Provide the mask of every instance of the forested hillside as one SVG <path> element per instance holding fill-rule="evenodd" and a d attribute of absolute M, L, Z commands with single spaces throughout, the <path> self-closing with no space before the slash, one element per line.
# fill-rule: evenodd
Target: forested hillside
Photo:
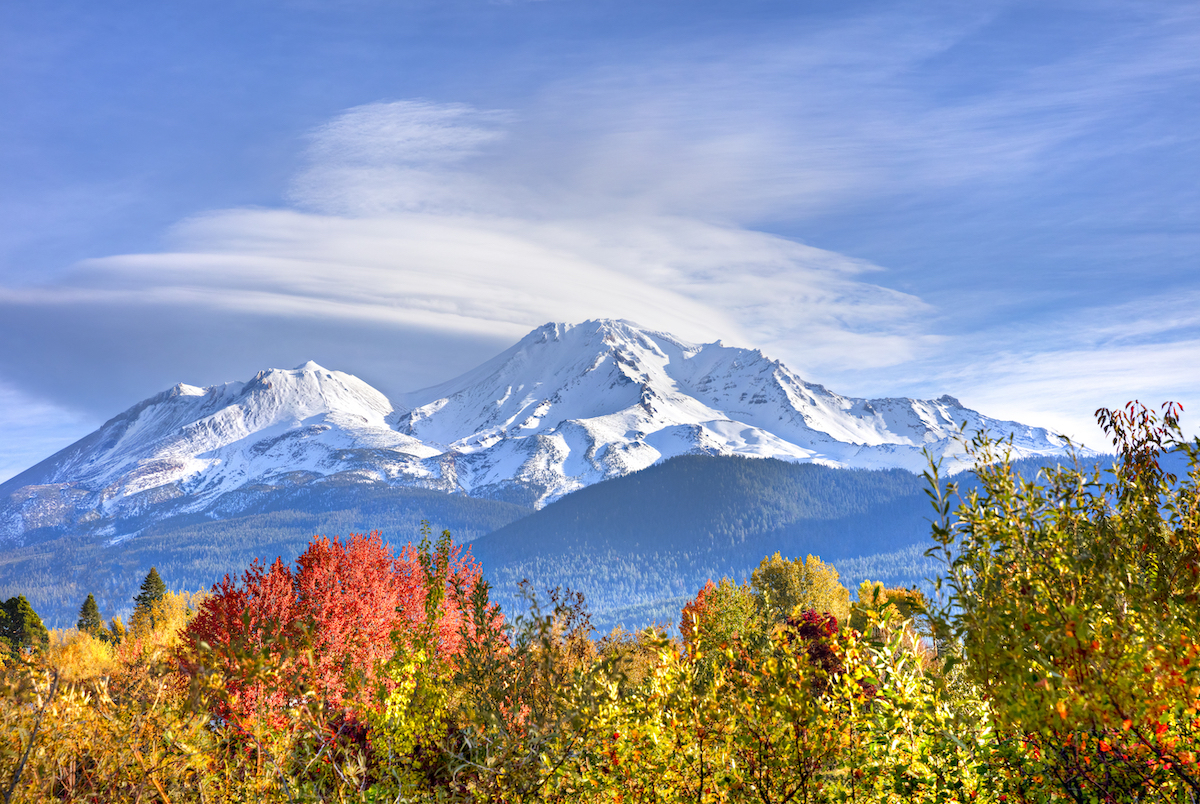
<path fill-rule="evenodd" d="M 763 555 L 777 552 L 798 558 L 812 552 L 834 561 L 851 587 L 866 577 L 892 584 L 921 585 L 932 574 L 930 565 L 913 545 L 924 541 L 931 512 L 923 478 L 903 470 L 852 470 L 732 456 L 682 456 L 627 476 L 584 488 L 537 512 L 505 502 L 426 490 L 359 484 L 319 484 L 266 494 L 250 489 L 255 505 L 225 519 L 196 514 L 147 524 L 139 534 L 115 543 L 51 529 L 31 533 L 29 544 L 0 553 L 0 596 L 24 595 L 53 627 L 72 623 L 80 594 L 93 593 L 105 617 L 126 611 L 131 592 L 150 566 L 156 566 L 173 589 L 206 589 L 227 572 L 237 574 L 255 557 L 294 559 L 313 536 L 380 530 L 388 542 L 403 544 L 416 537 L 424 520 L 436 531 L 448 528 L 460 543 L 471 542 L 498 599 L 511 608 L 517 604 L 516 587 L 525 578 L 537 589 L 565 586 L 585 594 L 601 627 L 622 623 L 631 628 L 664 620 L 708 578 L 744 578 Z M 1013 466 L 1030 477 L 1054 459 L 1028 459 Z"/>
<path fill-rule="evenodd" d="M 538 589 L 562 585 L 584 593 L 600 626 L 639 627 L 650 622 L 670 623 L 672 613 L 709 578 L 745 578 L 764 556 L 778 552 L 793 558 L 815 553 L 834 563 L 851 589 L 867 577 L 894 585 L 924 585 L 936 569 L 923 555 L 932 511 L 925 478 L 904 470 L 845 470 L 818 465 L 724 456 L 682 456 L 627 476 L 590 486 L 473 542 L 472 549 L 494 587 L 493 593 L 507 608 L 518 605 L 518 585 L 526 578 Z M 1052 460 L 1032 459 L 1014 465 L 1030 476 Z"/>

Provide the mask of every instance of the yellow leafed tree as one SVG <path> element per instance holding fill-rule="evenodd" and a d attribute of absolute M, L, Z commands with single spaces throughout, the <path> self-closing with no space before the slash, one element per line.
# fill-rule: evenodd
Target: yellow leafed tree
<path fill-rule="evenodd" d="M 761 606 L 774 612 L 775 620 L 782 620 L 798 609 L 833 614 L 841 623 L 849 617 L 849 592 L 840 582 L 837 570 L 816 556 L 808 555 L 804 561 L 785 559 L 778 552 L 763 561 L 751 575 L 751 586 Z"/>

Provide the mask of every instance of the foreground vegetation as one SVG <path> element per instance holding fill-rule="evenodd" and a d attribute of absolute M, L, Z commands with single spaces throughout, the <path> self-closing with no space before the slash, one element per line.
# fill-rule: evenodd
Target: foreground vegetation
<path fill-rule="evenodd" d="M 816 559 L 766 558 L 747 583 L 708 583 L 682 609 L 678 641 L 655 629 L 594 639 L 581 597 L 558 591 L 510 619 L 491 602 L 477 563 L 442 534 L 393 555 L 377 535 L 313 541 L 294 564 L 259 565 L 203 594 L 172 593 L 148 575 L 129 623 L 101 623 L 94 599 L 83 604 L 78 629 L 40 636 L 27 603 L 4 604 L 3 634 L 8 644 L 0 709 L 0 793 L 8 801 L 156 801 L 969 802 L 1195 801 L 1200 789 L 1200 650 L 1195 641 L 1200 614 L 1200 444 L 1182 444 L 1175 406 L 1156 413 L 1134 406 L 1101 414 L 1121 458 L 1111 475 L 1060 467 L 1028 482 L 1003 457 L 1003 445 L 976 438 L 978 485 L 955 504 L 932 470 L 929 484 L 938 509 L 932 553 L 944 562 L 942 606 L 929 605 L 918 592 L 863 583 L 853 604 L 833 568 Z M 1158 458 L 1169 447 L 1187 451 L 1191 471 L 1179 478 L 1162 470 Z"/>

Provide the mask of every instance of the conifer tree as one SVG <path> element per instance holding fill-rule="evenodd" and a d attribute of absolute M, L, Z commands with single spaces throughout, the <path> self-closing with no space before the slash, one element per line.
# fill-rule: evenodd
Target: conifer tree
<path fill-rule="evenodd" d="M 40 650 L 49 644 L 49 634 L 41 620 L 23 595 L 5 601 L 0 609 L 0 637 L 7 642 L 12 651 L 18 651 L 27 649 Z"/>
<path fill-rule="evenodd" d="M 142 583 L 140 589 L 139 594 L 134 597 L 135 609 L 148 609 L 155 603 L 163 597 L 167 590 L 155 567 L 152 567 Z"/>
<path fill-rule="evenodd" d="M 94 636 L 98 635 L 104 626 L 98 606 L 93 595 L 89 593 L 81 608 L 77 626 L 78 630 Z"/>

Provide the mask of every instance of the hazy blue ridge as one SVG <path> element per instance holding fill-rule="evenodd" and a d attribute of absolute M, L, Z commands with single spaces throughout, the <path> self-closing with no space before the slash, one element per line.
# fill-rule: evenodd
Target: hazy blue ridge
<path fill-rule="evenodd" d="M 585 594 L 599 629 L 622 623 L 627 629 L 678 618 L 679 601 L 692 597 L 707 578 L 745 578 L 765 555 L 776 553 L 801 558 L 810 553 L 854 571 L 891 583 L 920 583 L 933 572 L 917 547 L 928 539 L 930 508 L 924 477 L 902 470 L 851 470 L 765 459 L 685 455 L 626 476 L 589 486 L 472 542 L 472 548 L 503 607 L 520 606 L 517 585 L 526 578 L 536 590 L 563 585 Z"/>

